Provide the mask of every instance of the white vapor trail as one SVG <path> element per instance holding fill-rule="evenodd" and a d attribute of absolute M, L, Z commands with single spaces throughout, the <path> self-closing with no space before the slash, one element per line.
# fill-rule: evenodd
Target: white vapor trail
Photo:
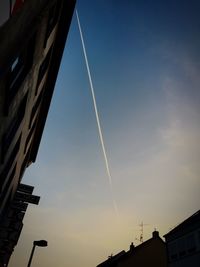
<path fill-rule="evenodd" d="M 112 179 L 109 166 L 106 152 L 104 142 L 103 136 L 100 123 L 97 106 L 96 101 L 93 84 L 90 71 L 88 60 L 83 37 L 82 31 L 78 14 L 77 9 L 76 11 L 76 15 L 79 29 L 82 45 L 85 61 L 88 75 L 92 96 L 94 107 L 96 118 L 98 129 L 100 140 L 102 148 L 105 161 L 106 168 L 109 181 L 113 204 L 117 216 L 119 216 L 118 208 L 113 194 L 113 190 Z"/>

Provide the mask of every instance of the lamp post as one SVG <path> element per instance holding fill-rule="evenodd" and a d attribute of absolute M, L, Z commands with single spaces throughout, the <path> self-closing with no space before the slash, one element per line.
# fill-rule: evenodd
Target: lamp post
<path fill-rule="evenodd" d="M 33 242 L 33 246 L 30 256 L 29 260 L 28 265 L 27 267 L 30 267 L 31 265 L 32 260 L 34 253 L 36 245 L 37 246 L 42 247 L 46 247 L 48 244 L 49 243 L 45 240 L 38 240 L 40 241 L 35 241 Z"/>

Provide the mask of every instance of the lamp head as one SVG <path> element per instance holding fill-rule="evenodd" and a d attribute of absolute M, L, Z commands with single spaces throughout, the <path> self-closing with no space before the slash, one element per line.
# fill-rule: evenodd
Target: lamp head
<path fill-rule="evenodd" d="M 34 241 L 33 243 L 35 246 L 44 247 L 48 246 L 48 242 L 45 240 L 37 240 L 39 241 Z"/>

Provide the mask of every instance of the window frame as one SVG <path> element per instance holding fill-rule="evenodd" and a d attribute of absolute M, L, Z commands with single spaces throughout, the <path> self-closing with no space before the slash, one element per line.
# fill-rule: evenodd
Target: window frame
<path fill-rule="evenodd" d="M 36 34 L 34 33 L 33 35 L 21 51 L 18 52 L 13 58 L 7 72 L 6 93 L 6 99 L 5 112 L 7 116 L 9 112 L 9 108 L 13 100 L 23 84 L 26 78 L 32 67 L 33 63 L 36 39 Z"/>

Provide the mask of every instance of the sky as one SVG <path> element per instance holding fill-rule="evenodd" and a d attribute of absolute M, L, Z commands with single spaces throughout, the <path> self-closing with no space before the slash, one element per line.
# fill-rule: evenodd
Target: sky
<path fill-rule="evenodd" d="M 113 206 L 113 201 L 98 131 L 86 67 L 76 18 L 74 13 L 54 93 L 36 162 L 29 167 L 24 175 L 23 182 L 35 186 L 34 194 L 41 196 L 39 207 L 30 204 L 25 216 L 23 230 L 10 262 L 10 267 L 27 265 L 33 240 L 47 239 L 48 248 L 37 248 L 32 263 L 32 267 L 79 267 L 94 267 L 111 255 L 123 250 L 128 250 L 131 242 L 139 245 L 140 229 L 139 223 L 144 222 L 144 240 L 150 238 L 153 230 L 157 228 L 161 237 L 174 227 L 199 209 L 200 169 L 200 107 L 200 73 L 200 22 L 199 17 L 200 1 L 190 0 L 147 1 L 143 0 L 112 0 L 79 0 L 77 5 L 90 67 L 109 166 L 111 171 L 113 195 L 118 207 L 118 217 Z"/>

